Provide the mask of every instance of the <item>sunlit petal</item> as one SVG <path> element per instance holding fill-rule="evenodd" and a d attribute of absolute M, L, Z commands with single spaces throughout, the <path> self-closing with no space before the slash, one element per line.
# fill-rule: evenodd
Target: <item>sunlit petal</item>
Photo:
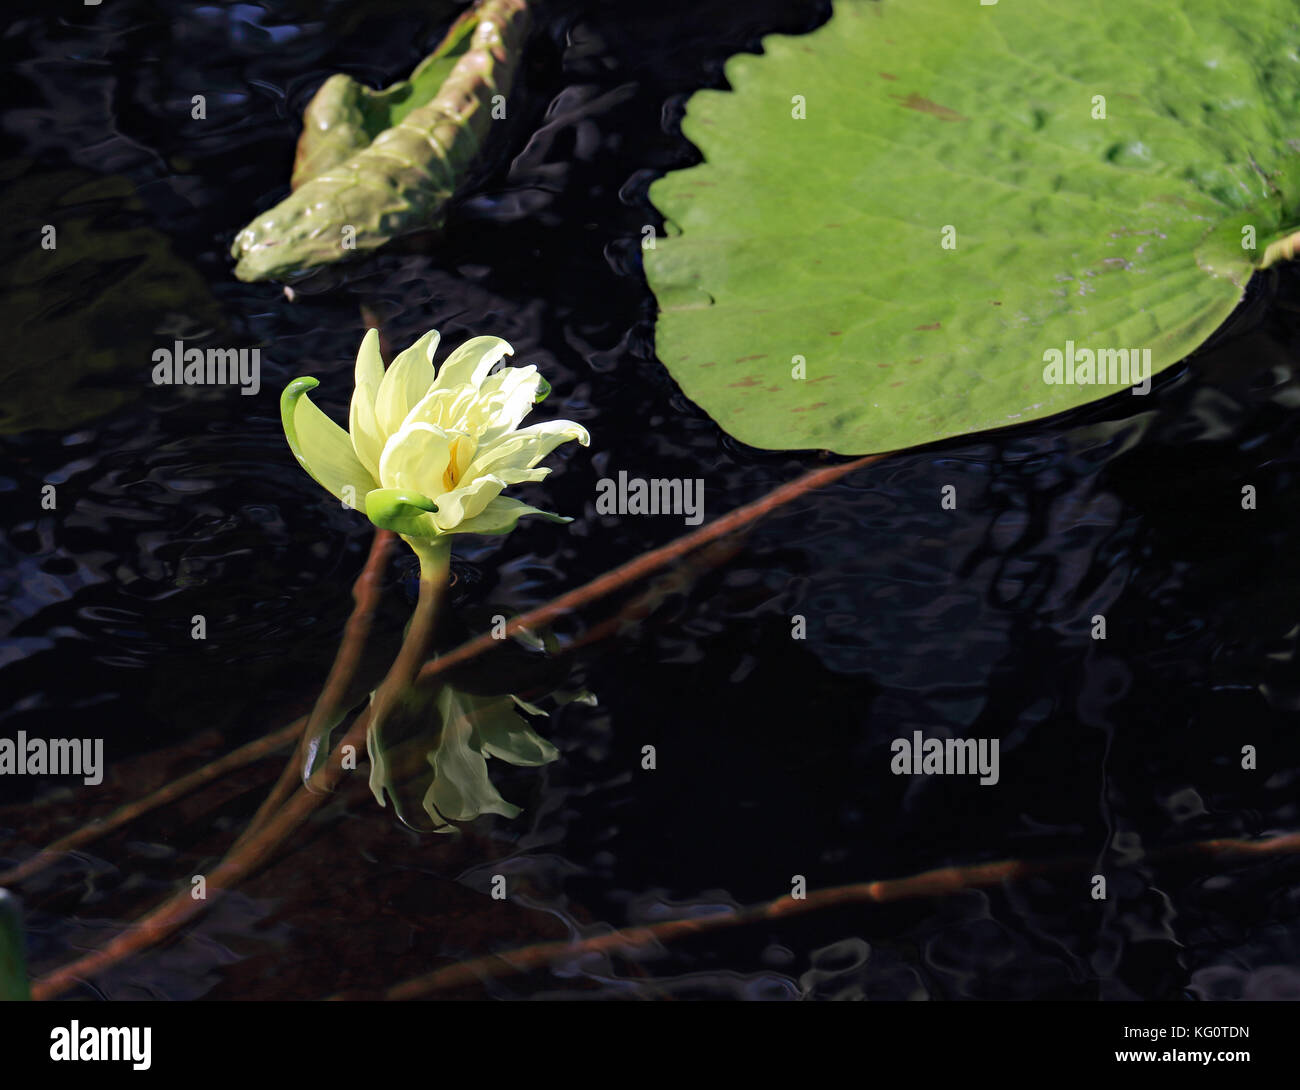
<path fill-rule="evenodd" d="M 479 388 L 493 366 L 506 356 L 513 354 L 513 349 L 508 342 L 498 337 L 483 336 L 470 339 L 450 354 L 437 371 L 436 385 L 441 389 L 468 383 Z"/>
<path fill-rule="evenodd" d="M 375 480 L 355 454 L 347 432 L 331 420 L 305 395 L 319 384 L 315 378 L 296 379 L 283 392 L 281 398 L 282 423 L 291 449 L 300 464 L 315 480 L 335 496 L 358 508 L 364 495 L 375 487 Z"/>
<path fill-rule="evenodd" d="M 520 517 L 535 515 L 557 523 L 572 522 L 571 518 L 544 511 L 509 497 L 497 496 L 478 515 L 459 524 L 453 532 L 488 534 L 503 534 L 512 531 Z"/>
<path fill-rule="evenodd" d="M 413 345 L 399 354 L 385 373 L 379 386 L 375 404 L 375 414 L 381 434 L 390 435 L 398 430 L 413 407 L 420 402 L 433 385 L 434 379 L 433 355 L 437 348 L 439 337 L 437 331 L 429 331 Z"/>
<path fill-rule="evenodd" d="M 478 515 L 484 510 L 492 499 L 496 498 L 508 482 L 494 476 L 482 476 L 467 482 L 462 486 L 441 494 L 437 498 L 439 509 L 435 519 L 444 532 L 456 530 L 461 523 Z"/>
<path fill-rule="evenodd" d="M 379 479 L 383 487 L 393 489 L 410 489 L 434 498 L 445 490 L 442 483 L 444 474 L 450 462 L 451 446 L 454 436 L 431 424 L 416 422 L 404 426 L 388 440 L 381 457 Z"/>
<path fill-rule="evenodd" d="M 473 476 L 482 473 L 497 473 L 510 468 L 531 468 L 564 442 L 576 440 L 583 446 L 589 446 L 590 436 L 585 427 L 572 421 L 556 420 L 538 423 L 509 433 L 493 442 L 481 445 L 474 462 L 467 470 L 467 476 Z"/>
<path fill-rule="evenodd" d="M 377 329 L 370 329 L 364 337 L 356 359 L 354 392 L 350 403 L 349 426 L 352 445 L 358 458 L 373 476 L 377 476 L 379 456 L 383 446 L 383 437 L 377 425 L 374 406 L 378 390 L 384 374 L 384 367 L 379 345 L 380 339 Z"/>

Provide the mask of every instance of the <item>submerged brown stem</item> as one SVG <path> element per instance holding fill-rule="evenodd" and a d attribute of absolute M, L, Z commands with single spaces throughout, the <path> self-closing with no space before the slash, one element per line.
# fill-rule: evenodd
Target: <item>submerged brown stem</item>
<path fill-rule="evenodd" d="M 395 535 L 380 529 L 375 535 L 366 565 L 354 585 L 353 594 L 356 605 L 346 625 L 343 640 L 322 693 L 311 716 L 303 717 L 263 738 L 247 744 L 139 799 L 87 824 L 52 843 L 14 868 L 0 873 L 0 885 L 12 885 L 31 877 L 70 851 L 85 846 L 157 808 L 169 804 L 230 772 L 263 759 L 298 738 L 298 750 L 236 844 L 251 834 L 290 795 L 313 719 L 325 710 L 338 705 L 355 675 L 378 601 L 380 577 Z"/>
<path fill-rule="evenodd" d="M 396 985 L 384 995 L 389 1000 L 406 1000 L 495 978 L 527 972 L 564 960 L 599 953 L 624 951 L 731 926 L 804 914 L 831 907 L 865 903 L 882 904 L 901 900 L 946 895 L 960 890 L 986 887 L 1035 875 L 1096 867 L 1096 858 L 1033 861 L 1010 860 L 935 869 L 906 877 L 853 884 L 812 891 L 803 899 L 786 896 L 731 912 L 671 920 L 612 931 L 577 941 L 556 941 L 534 944 L 453 964 Z M 1196 842 L 1153 853 L 1148 858 L 1154 861 L 1203 856 L 1229 858 L 1300 853 L 1300 832 L 1260 841 L 1225 839 Z"/>
<path fill-rule="evenodd" d="M 320 741 L 326 741 L 345 710 L 341 706 L 358 669 L 379 600 L 382 574 L 396 535 L 383 529 L 375 532 L 366 563 L 353 586 L 354 608 L 346 624 L 343 638 L 323 689 L 307 721 L 295 752 L 267 797 L 232 846 L 232 850 L 253 835 L 292 793 L 299 779 L 307 786 L 313 771 Z M 322 723 L 329 723 L 328 728 L 322 729 Z"/>
<path fill-rule="evenodd" d="M 221 864 L 208 876 L 208 892 L 214 896 L 241 880 L 268 858 L 273 851 L 339 783 L 343 770 L 339 757 L 345 745 L 362 746 L 370 713 L 364 710 L 334 752 L 335 760 L 317 770 L 311 781 L 298 788 L 297 797 L 285 803 L 298 779 L 299 755 L 292 756 L 280 778 L 248 826 L 230 847 Z M 133 929 L 102 948 L 34 982 L 33 999 L 51 998 L 70 988 L 75 983 L 163 940 L 204 909 L 207 902 L 193 900 L 185 889 L 142 918 Z M 328 694 L 336 702 L 341 700 L 359 664 L 379 597 L 380 577 L 395 535 L 380 529 L 376 534 L 365 566 L 353 586 L 355 606 L 317 709 L 321 708 Z M 185 790 L 236 766 L 233 758 L 261 746 L 255 755 L 262 756 L 270 739 L 288 742 L 308 725 L 306 716 L 274 736 L 243 748 L 187 778 L 163 790 L 172 793 L 154 806 L 183 794 Z"/>
<path fill-rule="evenodd" d="M 28 878 L 63 856 L 67 852 L 84 846 L 123 826 L 150 811 L 172 802 L 234 770 L 244 767 L 279 750 L 294 740 L 306 724 L 306 717 L 302 717 L 263 738 L 247 744 L 177 779 L 143 798 L 122 806 L 107 816 L 90 822 L 70 834 L 55 841 L 17 866 L 0 874 L 0 885 L 11 885 Z"/>
<path fill-rule="evenodd" d="M 470 640 L 427 664 L 420 671 L 418 681 L 422 684 L 430 682 L 440 674 L 496 647 L 502 636 L 509 637 L 521 631 L 548 625 L 565 614 L 606 596 L 629 584 L 647 576 L 686 554 L 751 523 L 778 507 L 887 456 L 879 453 L 810 472 L 664 546 L 651 550 L 581 586 L 509 621 L 502 634 L 487 633 Z"/>
<path fill-rule="evenodd" d="M 345 746 L 360 747 L 364 741 L 369 714 L 366 710 L 358 718 L 313 779 L 313 791 L 303 787 L 256 833 L 231 850 L 217 867 L 207 874 L 207 900 L 194 900 L 188 885 L 136 922 L 134 926 L 101 948 L 39 978 L 32 983 L 32 998 L 39 1001 L 55 998 L 75 985 L 167 939 L 186 923 L 203 912 L 222 892 L 231 888 L 264 863 L 281 843 L 320 805 L 341 780 L 344 770 L 340 757 Z"/>
<path fill-rule="evenodd" d="M 367 561 L 353 588 L 354 608 L 346 624 L 343 639 L 324 686 L 312 711 L 296 756 L 304 783 L 310 779 L 323 742 L 327 743 L 329 735 L 346 711 L 342 706 L 360 663 L 378 602 L 381 577 L 396 535 L 381 528 L 375 533 Z M 289 791 L 278 783 L 276 790 L 262 809 L 268 814 L 279 805 L 271 805 L 275 795 L 280 793 L 280 801 Z M 265 814 L 260 810 L 254 821 L 255 825 Z"/>
<path fill-rule="evenodd" d="M 372 722 L 382 719 L 414 681 L 422 664 L 428 659 L 441 605 L 449 585 L 449 564 L 450 544 L 441 540 L 436 546 L 421 545 L 417 550 L 421 564 L 418 600 L 398 655 L 389 672 L 375 693 Z"/>
<path fill-rule="evenodd" d="M 377 800 L 383 806 L 386 788 L 399 819 L 412 827 L 418 827 L 408 817 L 401 802 L 391 788 L 392 784 L 388 763 L 389 744 L 385 736 L 391 717 L 409 697 L 420 667 L 429 657 L 443 601 L 448 590 L 450 573 L 450 542 L 444 537 L 433 541 L 404 537 L 420 558 L 420 571 L 418 600 L 398 654 L 390 670 L 374 693 L 371 704 L 367 746 L 371 767 L 370 787 Z"/>
<path fill-rule="evenodd" d="M 359 746 L 366 737 L 371 709 L 363 711 L 333 751 L 328 762 L 250 837 L 235 846 L 207 877 L 207 900 L 194 901 L 187 886 L 140 919 L 134 928 L 99 949 L 34 981 L 31 993 L 35 999 L 52 999 L 81 981 L 165 940 L 218 899 L 221 892 L 230 888 L 262 864 L 338 784 L 344 772 L 339 758 L 344 746 Z M 669 564 L 673 560 L 746 525 L 779 506 L 886 456 L 873 455 L 811 472 L 665 546 L 649 552 L 535 610 L 514 619 L 507 626 L 508 633 L 548 623 L 556 617 L 602 597 Z M 495 646 L 496 641 L 489 634 L 471 641 L 427 665 L 415 675 L 422 682 Z"/>

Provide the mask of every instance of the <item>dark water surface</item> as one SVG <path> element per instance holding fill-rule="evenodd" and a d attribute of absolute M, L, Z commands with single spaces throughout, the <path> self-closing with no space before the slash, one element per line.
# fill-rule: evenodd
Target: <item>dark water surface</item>
<path fill-rule="evenodd" d="M 1300 464 L 1300 274 L 1286 269 L 1256 279 L 1249 299 L 1209 348 L 1158 378 L 1149 398 L 1124 395 L 1049 422 L 893 458 L 783 507 L 645 622 L 579 659 L 576 676 L 601 703 L 563 708 L 545 728 L 563 757 L 543 770 L 492 769 L 520 819 L 484 818 L 459 839 L 413 836 L 362 791 L 330 803 L 268 878 L 230 895 L 175 943 L 104 975 L 80 997 L 321 997 L 347 987 L 371 992 L 452 959 L 530 941 L 764 901 L 787 893 L 796 873 L 816 888 L 1003 858 L 1094 860 L 1088 868 L 984 890 L 721 930 L 627 959 L 597 957 L 464 992 L 500 996 L 828 998 L 1300 998 L 1300 859 L 1165 863 L 1150 855 L 1189 841 L 1300 829 Z M 305 285 L 290 302 L 278 287 L 235 282 L 226 250 L 235 231 L 285 193 L 302 108 L 327 73 L 342 70 L 380 85 L 402 77 L 436 41 L 452 10 L 414 1 L 238 4 L 115 1 L 92 8 L 16 3 L 1 47 L 10 75 L 4 162 L 7 362 L 0 420 L 0 716 L 4 733 L 104 737 L 109 762 L 140 771 L 119 802 L 195 765 L 157 761 L 155 752 L 203 738 L 210 758 L 300 713 L 329 668 L 371 532 L 298 469 L 279 429 L 277 394 L 291 377 L 315 374 L 326 411 L 344 417 L 364 305 L 398 347 L 436 326 L 446 345 L 490 331 L 547 374 L 556 391 L 536 413 L 580 420 L 593 434 L 591 450 L 561 448 L 538 501 L 577 520 L 456 543 L 456 608 L 531 608 L 686 530 L 680 519 L 597 516 L 595 482 L 606 475 L 703 478 L 709 519 L 757 497 L 824 459 L 751 450 L 732 441 L 681 395 L 653 353 L 653 305 L 638 259 L 650 180 L 697 157 L 675 128 L 691 90 L 721 84 L 721 62 L 773 30 L 807 31 L 828 15 L 824 3 L 573 3 L 544 7 L 512 117 L 443 235 Z M 276 775 L 274 760 L 207 803 L 156 814 L 24 884 L 33 972 L 45 972 L 97 943 L 219 858 Z M 12 863 L 75 824 L 91 788 L 6 779 L 0 810 L 0 856 Z M 262 391 L 151 386 L 150 351 L 182 335 L 201 345 L 261 347 Z M 890 741 L 912 734 L 1001 738 L 1001 782 L 890 774 Z M 403 623 L 414 560 L 394 561 L 375 646 L 389 653 Z M 507 874 L 514 896 L 505 908 L 487 897 L 492 874 Z M 37 248 L 43 223 L 61 230 L 56 255 Z M 1109 875 L 1108 900 L 1089 898 L 1090 873 Z M 560 627 L 570 636 L 606 614 L 599 609 Z M 207 96 L 207 120 L 190 119 L 191 95 Z M 957 487 L 958 511 L 940 510 L 942 486 Z M 642 746 L 657 746 L 658 770 L 640 770 Z M 1241 770 L 1241 746 L 1256 746 L 1260 768 Z M 207 641 L 189 638 L 194 614 L 207 617 Z M 1106 615 L 1108 639 L 1090 638 L 1092 615 Z M 53 483 L 58 510 L 41 510 L 41 486 Z M 790 639 L 793 615 L 807 617 L 807 640 Z M 1240 509 L 1245 484 L 1258 489 L 1258 510 Z"/>

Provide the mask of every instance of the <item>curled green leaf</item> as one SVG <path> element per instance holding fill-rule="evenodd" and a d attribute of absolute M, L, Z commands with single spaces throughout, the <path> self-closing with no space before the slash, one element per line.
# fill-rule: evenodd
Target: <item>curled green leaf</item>
<path fill-rule="evenodd" d="M 380 133 L 404 120 L 410 113 L 432 101 L 460 58 L 469 48 L 471 33 L 479 20 L 479 12 L 472 7 L 457 19 L 435 51 L 422 61 L 409 78 L 381 90 L 370 89 L 342 72 L 328 78 L 306 107 L 295 159 L 292 186 L 294 191 L 307 181 L 339 165 L 371 143 Z"/>
<path fill-rule="evenodd" d="M 329 80 L 307 111 L 306 124 L 311 135 L 300 148 L 293 193 L 240 231 L 232 246 L 238 278 L 248 281 L 282 278 L 367 253 L 404 234 L 440 227 L 447 203 L 482 146 L 499 106 L 506 101 L 520 58 L 528 24 L 525 0 L 484 0 L 459 20 L 437 51 L 424 61 L 410 80 L 381 92 L 370 92 L 344 77 Z M 436 83 L 436 94 L 421 102 Z M 441 81 L 448 60 L 455 61 Z"/>

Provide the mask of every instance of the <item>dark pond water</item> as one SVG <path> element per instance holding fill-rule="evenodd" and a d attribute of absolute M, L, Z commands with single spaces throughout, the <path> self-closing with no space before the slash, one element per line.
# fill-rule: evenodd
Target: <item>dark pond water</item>
<path fill-rule="evenodd" d="M 574 668 L 601 703 L 563 708 L 547 727 L 563 758 L 544 770 L 494 770 L 503 794 L 526 807 L 519 820 L 484 819 L 456 843 L 411 835 L 364 795 L 326 808 L 268 884 L 232 895 L 170 948 L 152 952 L 75 993 L 83 997 L 320 997 L 343 988 L 378 989 L 453 958 L 558 935 L 758 902 L 786 894 L 796 873 L 815 888 L 994 859 L 1088 857 L 1110 880 L 1108 900 L 1092 901 L 1085 872 L 873 908 L 846 908 L 674 942 L 635 962 L 594 958 L 467 991 L 496 996 L 831 998 L 1300 998 L 1300 859 L 1168 864 L 1151 854 L 1196 839 L 1274 834 L 1300 828 L 1300 462 L 1300 273 L 1267 276 L 1209 348 L 1159 378 L 1149 398 L 1123 396 L 1050 422 L 892 458 L 792 503 L 760 523 L 735 555 L 616 641 L 594 647 Z M 289 378 L 314 373 L 327 411 L 344 412 L 364 306 L 397 346 L 436 326 L 447 343 L 493 331 L 549 376 L 556 392 L 538 411 L 584 422 L 593 447 L 561 451 L 541 498 L 576 522 L 457 543 L 456 609 L 523 611 L 686 531 L 680 519 L 597 516 L 594 482 L 608 475 L 704 478 L 708 518 L 755 498 L 824 460 L 739 446 L 680 394 L 653 352 L 653 303 L 638 258 L 649 181 L 696 158 L 675 127 L 691 90 L 721 84 L 721 62 L 773 30 L 806 31 L 827 17 L 824 3 L 569 3 L 544 6 L 515 112 L 443 235 L 285 294 L 234 280 L 226 253 L 234 231 L 285 193 L 302 107 L 327 73 L 343 70 L 379 85 L 404 75 L 436 40 L 451 12 L 408 0 L 249 4 L 117 1 L 86 8 L 16 2 L 1 46 L 10 75 L 5 186 L 7 379 L 0 419 L 0 717 L 4 734 L 99 736 L 120 768 L 201 736 L 214 755 L 263 734 L 298 713 L 328 669 L 371 533 L 296 467 L 279 428 L 277 396 Z M 162 813 L 71 857 L 25 887 L 33 971 L 47 971 L 111 934 L 219 855 L 264 795 L 274 762 L 207 809 Z M 149 352 L 173 339 L 262 348 L 262 391 L 151 386 Z M 1000 784 L 890 774 L 890 741 L 912 733 L 1001 738 Z M 48 816 L 86 803 L 62 781 L 3 782 L 0 852 L 12 862 L 71 826 Z M 405 615 L 414 561 L 393 563 L 376 645 L 390 652 Z M 509 925 L 473 931 L 497 872 L 518 891 Z M 43 223 L 59 224 L 57 260 L 36 245 Z M 959 511 L 940 510 L 939 490 L 956 485 Z M 605 615 L 599 609 L 560 627 L 568 635 Z M 190 119 L 191 95 L 207 96 L 207 120 Z M 642 746 L 657 746 L 658 770 L 640 770 Z M 1258 771 L 1239 768 L 1245 744 L 1258 747 Z M 792 615 L 808 617 L 807 640 L 790 639 Z M 207 640 L 190 639 L 192 615 L 207 617 Z M 1258 489 L 1258 509 L 1240 509 L 1244 484 Z M 44 484 L 57 486 L 57 510 L 41 510 Z M 1108 639 L 1089 637 L 1096 613 L 1107 617 Z M 350 960 L 332 948 L 370 943 Z"/>

